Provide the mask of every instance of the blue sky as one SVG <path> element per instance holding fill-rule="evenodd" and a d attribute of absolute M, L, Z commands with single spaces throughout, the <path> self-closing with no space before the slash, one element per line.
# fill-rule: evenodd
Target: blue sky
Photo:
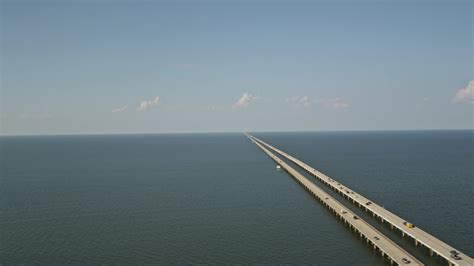
<path fill-rule="evenodd" d="M 0 134 L 45 134 L 186 132 L 324 130 L 456 129 L 473 127 L 474 76 L 473 65 L 473 1 L 250 1 L 71 1 L 8 1 L 1 1 L 1 57 Z"/>

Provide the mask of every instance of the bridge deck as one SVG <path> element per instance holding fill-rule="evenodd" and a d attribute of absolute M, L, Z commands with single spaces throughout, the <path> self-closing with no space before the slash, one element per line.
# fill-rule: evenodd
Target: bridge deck
<path fill-rule="evenodd" d="M 426 247 L 432 252 L 444 258 L 452 265 L 474 265 L 474 260 L 467 255 L 440 240 L 417 227 L 409 228 L 404 224 L 406 220 L 387 210 L 381 206 L 354 191 L 348 187 L 343 185 L 339 182 L 315 169 L 298 159 L 253 136 L 246 135 L 256 142 L 260 143 L 296 164 L 331 188 L 350 200 L 354 203 L 381 219 L 382 222 L 386 222 L 401 231 L 403 235 L 407 235 L 414 239 L 416 244 L 421 244 Z M 460 260 L 457 260 L 451 257 L 453 250 L 459 253 Z M 372 202 L 368 205 L 366 204 Z"/>
<path fill-rule="evenodd" d="M 311 194 L 323 203 L 327 207 L 338 217 L 356 231 L 360 236 L 365 238 L 367 242 L 373 245 L 374 249 L 378 248 L 382 256 L 387 256 L 390 261 L 402 265 L 407 264 L 408 260 L 410 265 L 424 265 L 414 257 L 376 229 L 355 214 L 327 193 L 322 190 L 309 180 L 290 166 L 268 150 L 258 142 L 253 142 L 259 147 L 271 158 L 308 190 Z"/>

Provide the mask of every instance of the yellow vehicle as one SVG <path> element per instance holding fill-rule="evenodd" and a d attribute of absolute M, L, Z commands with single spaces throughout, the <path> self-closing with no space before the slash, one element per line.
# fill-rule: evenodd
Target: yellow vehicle
<path fill-rule="evenodd" d="M 414 228 L 415 226 L 411 223 L 407 222 L 404 222 L 404 225 L 409 228 Z"/>

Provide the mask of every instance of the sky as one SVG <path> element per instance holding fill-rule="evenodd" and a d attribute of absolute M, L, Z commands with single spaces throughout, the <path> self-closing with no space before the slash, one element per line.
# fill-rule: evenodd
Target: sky
<path fill-rule="evenodd" d="M 272 131 L 393 130 L 431 129 L 474 129 L 473 8 L 474 2 L 470 0 L 432 1 L 419 0 L 303 1 L 226 0 L 220 1 L 165 1 L 53 0 L 45 1 L 1 0 L 0 101 L 0 135 L 201 132 Z"/>

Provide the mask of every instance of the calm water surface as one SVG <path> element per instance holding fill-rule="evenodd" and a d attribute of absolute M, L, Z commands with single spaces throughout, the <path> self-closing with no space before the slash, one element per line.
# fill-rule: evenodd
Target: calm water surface
<path fill-rule="evenodd" d="M 179 134 L 175 135 L 46 136 L 40 137 L 0 137 L 0 263 L 7 265 L 23 263 L 54 264 L 93 264 L 106 263 L 141 264 L 145 263 L 178 264 L 200 263 L 213 264 L 249 264 L 256 263 L 281 264 L 382 265 L 387 264 L 286 174 L 276 171 L 274 163 L 242 134 Z M 277 133 L 259 133 L 255 135 L 294 155 L 411 221 L 472 256 L 474 252 L 472 231 L 474 217 L 473 196 L 473 131 L 431 131 L 427 132 Z"/>

